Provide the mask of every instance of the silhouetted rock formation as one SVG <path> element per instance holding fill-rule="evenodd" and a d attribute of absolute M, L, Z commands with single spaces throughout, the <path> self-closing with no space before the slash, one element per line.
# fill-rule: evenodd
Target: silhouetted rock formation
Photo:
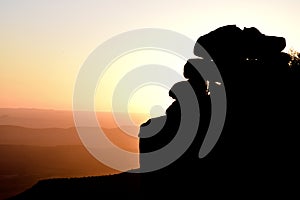
<path fill-rule="evenodd" d="M 292 177 L 296 164 L 294 158 L 296 150 L 295 138 L 298 130 L 296 119 L 291 114 L 299 110 L 297 92 L 299 88 L 299 81 L 294 78 L 295 74 L 289 66 L 290 56 L 282 51 L 285 47 L 285 39 L 281 37 L 268 36 L 261 33 L 254 27 L 241 29 L 232 24 L 217 29 L 200 37 L 197 41 L 208 52 L 220 71 L 226 91 L 227 99 L 227 115 L 223 131 L 218 142 L 212 151 L 203 159 L 198 159 L 198 154 L 209 123 L 211 106 L 210 98 L 207 94 L 205 81 L 196 71 L 189 60 L 184 67 L 184 75 L 193 88 L 198 99 L 201 115 L 197 136 L 188 150 L 176 161 L 164 169 L 144 175 L 149 177 L 155 175 L 160 178 L 167 174 L 169 180 L 173 173 L 178 177 L 181 173 L 191 173 L 194 178 L 200 181 L 207 181 L 214 178 L 219 182 L 229 179 L 238 182 L 234 186 L 242 186 L 239 184 L 249 184 L 253 181 L 260 187 L 265 184 L 269 184 L 275 187 L 282 187 L 282 181 L 288 181 L 287 174 Z M 140 133 L 141 137 L 146 133 L 153 136 L 150 130 L 154 130 L 155 122 L 163 119 L 166 123 L 158 133 L 152 137 L 148 138 L 140 138 L 140 153 L 150 152 L 163 147 L 173 139 L 180 124 L 180 107 L 175 95 L 183 91 L 173 91 L 177 84 L 186 84 L 182 82 L 174 85 L 169 94 L 175 101 L 166 111 L 166 116 L 150 120 L 141 126 Z M 203 51 L 195 44 L 194 55 L 204 58 L 198 63 L 210 62 Z M 141 167 L 144 165 L 143 160 L 141 160 Z M 144 184 L 148 187 L 146 178 Z M 279 172 L 286 169 L 284 174 Z"/>
<path fill-rule="evenodd" d="M 221 73 L 227 96 L 227 114 L 225 124 L 220 138 L 214 148 L 206 157 L 199 159 L 198 153 L 210 121 L 211 109 L 212 107 L 205 80 L 197 72 L 195 68 L 201 67 L 212 61 L 206 57 L 205 53 L 195 44 L 194 54 L 204 59 L 189 59 L 184 67 L 184 76 L 189 80 L 177 83 L 171 88 L 169 95 L 176 100 L 166 111 L 166 115 L 149 120 L 140 127 L 140 152 L 144 153 L 160 149 L 170 142 L 175 137 L 181 122 L 181 115 L 183 111 L 179 104 L 178 98 L 189 94 L 189 85 L 194 89 L 199 105 L 192 105 L 200 108 L 200 115 L 199 128 L 195 139 L 184 155 L 170 165 L 158 171 L 140 174 L 123 173 L 106 177 L 79 179 L 69 179 L 40 182 L 30 190 L 13 199 L 27 199 L 62 198 L 95 197 L 118 197 L 118 192 L 121 192 L 121 198 L 153 199 L 183 195 L 189 200 L 196 195 L 200 198 L 208 194 L 211 199 L 216 194 L 222 198 L 233 197 L 240 199 L 244 197 L 278 197 L 282 194 L 286 200 L 298 193 L 299 167 L 298 161 L 299 141 L 297 135 L 299 134 L 298 115 L 300 110 L 298 92 L 300 88 L 300 59 L 293 62 L 294 67 L 289 67 L 291 56 L 281 51 L 285 48 L 285 39 L 281 37 L 268 36 L 261 33 L 255 28 L 247 28 L 241 29 L 232 24 L 217 29 L 201 37 L 197 40 L 208 52 Z M 141 159 L 140 163 L 142 168 L 145 163 Z M 197 67 L 190 63 L 198 63 Z M 186 134 L 190 134 L 187 130 Z"/>
<path fill-rule="evenodd" d="M 249 164 L 255 162 L 260 158 L 262 162 L 278 156 L 282 150 L 279 144 L 289 135 L 286 132 L 288 124 L 286 120 L 289 112 L 287 106 L 291 96 L 289 96 L 297 91 L 289 91 L 290 81 L 289 75 L 290 69 L 288 65 L 289 59 L 288 54 L 282 52 L 285 46 L 285 39 L 281 37 L 268 36 L 261 34 L 256 28 L 246 28 L 241 30 L 235 26 L 225 26 L 199 38 L 197 42 L 203 46 L 208 51 L 220 70 L 224 83 L 226 89 L 228 105 L 228 119 L 225 125 L 223 138 L 227 138 L 226 146 L 222 147 L 222 151 L 228 151 L 227 156 L 244 160 Z M 194 49 L 195 54 L 197 55 L 197 49 Z"/>
<path fill-rule="evenodd" d="M 197 98 L 197 102 L 199 107 L 201 119 L 198 129 L 199 133 L 205 133 L 208 127 L 210 119 L 210 98 L 208 94 L 208 90 L 206 82 L 196 70 L 191 62 L 193 59 L 188 60 L 184 67 L 184 76 L 189 80 L 187 81 L 179 82 L 174 85 L 169 92 L 169 96 L 175 100 L 169 107 L 166 111 L 166 116 L 162 116 L 157 118 L 151 119 L 141 126 L 140 131 L 140 152 L 142 153 L 155 151 L 163 147 L 168 144 L 175 136 L 178 132 L 178 129 L 181 122 L 181 111 L 183 105 L 180 105 L 180 102 L 177 98 L 177 96 L 189 97 L 188 89 L 187 87 L 191 86 Z M 167 168 L 169 174 L 172 171 L 176 173 L 179 170 L 183 170 L 187 168 L 191 168 L 192 166 L 186 164 L 189 163 L 193 163 L 198 157 L 199 150 L 204 136 L 206 134 L 198 134 L 188 150 L 173 164 Z M 141 166 L 144 164 L 142 158 L 140 159 Z M 146 137 L 150 135 L 154 135 L 151 137 Z M 174 166 L 176 169 L 170 169 Z M 201 63 L 203 60 L 198 59 Z M 189 134 L 188 132 L 184 134 Z"/>

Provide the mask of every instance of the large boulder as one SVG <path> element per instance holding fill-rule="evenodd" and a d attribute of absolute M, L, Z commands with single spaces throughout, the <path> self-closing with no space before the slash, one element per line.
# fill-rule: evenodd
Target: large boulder
<path fill-rule="evenodd" d="M 140 135 L 156 128 L 150 127 L 162 121 L 166 122 L 154 137 L 140 139 L 140 153 L 149 152 L 163 147 L 174 138 L 180 125 L 181 112 L 184 106 L 181 106 L 177 95 L 184 91 L 182 86 L 188 84 L 192 87 L 196 95 L 201 118 L 199 124 L 199 128 L 195 139 L 186 152 L 176 161 L 167 167 L 155 173 L 160 174 L 172 174 L 176 176 L 179 172 L 192 173 L 193 178 L 206 181 L 214 177 L 219 181 L 228 179 L 243 184 L 250 184 L 253 180 L 257 184 L 271 184 L 275 186 L 285 180 L 283 174 L 277 174 L 282 169 L 288 169 L 284 163 L 293 163 L 295 130 L 300 129 L 295 126 L 295 119 L 290 116 L 291 111 L 299 110 L 298 100 L 296 92 L 300 87 L 296 79 L 291 79 L 292 75 L 288 64 L 290 60 L 289 54 L 282 52 L 286 45 L 284 37 L 267 36 L 254 27 L 241 29 L 232 24 L 217 29 L 200 37 L 195 45 L 194 53 L 201 58 L 196 66 L 191 64 L 192 60 L 188 60 L 184 67 L 184 76 L 189 80 L 175 84 L 168 94 L 175 100 L 166 111 L 166 115 L 160 118 L 150 120 L 141 126 Z M 221 136 L 214 148 L 204 159 L 198 159 L 198 153 L 210 122 L 211 107 L 210 96 L 208 92 L 206 82 L 198 71 L 198 67 L 208 64 L 213 61 L 217 66 L 223 79 L 222 85 L 225 87 L 227 99 L 227 116 Z M 217 169 L 222 172 L 217 174 Z"/>
<path fill-rule="evenodd" d="M 281 37 L 274 36 L 270 36 L 263 34 L 257 29 L 255 27 L 245 28 L 243 30 L 239 28 L 235 25 L 228 25 L 219 28 L 209 33 L 198 38 L 197 43 L 203 46 L 206 51 L 212 56 L 214 60 L 222 59 L 227 58 L 231 58 L 235 59 L 235 58 L 240 56 L 244 58 L 257 58 L 262 56 L 271 55 L 281 52 L 285 48 L 286 44 L 285 38 Z M 194 52 L 196 56 L 202 57 L 203 53 L 199 47 L 200 46 L 195 45 Z M 221 60 L 224 62 L 225 60 Z"/>

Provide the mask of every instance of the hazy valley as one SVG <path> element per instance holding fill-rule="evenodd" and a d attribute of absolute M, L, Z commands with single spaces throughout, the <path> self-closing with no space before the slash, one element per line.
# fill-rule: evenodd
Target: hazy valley
<path fill-rule="evenodd" d="M 92 156 L 83 145 L 75 128 L 72 119 L 72 112 L 68 111 L 38 110 L 32 109 L 0 109 L 0 200 L 21 192 L 35 184 L 38 180 L 42 179 L 62 177 L 78 177 L 95 176 L 119 173 L 119 172 L 101 163 Z M 125 133 L 121 128 L 117 128 L 110 119 L 101 116 L 106 120 L 107 127 L 103 128 L 103 131 L 110 140 L 119 147 L 132 152 L 138 152 L 138 139 Z M 129 131 L 134 135 L 138 133 L 138 127 L 124 124 L 124 128 Z M 138 159 L 133 165 L 138 167 Z M 108 147 L 98 147 L 101 148 L 110 148 Z M 57 127 L 53 126 L 57 123 Z M 106 117 L 109 114 L 105 113 Z"/>

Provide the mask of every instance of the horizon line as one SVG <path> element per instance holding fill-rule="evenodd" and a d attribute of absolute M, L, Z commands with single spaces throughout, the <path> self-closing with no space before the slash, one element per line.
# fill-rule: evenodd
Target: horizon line
<path fill-rule="evenodd" d="M 75 110 L 69 109 L 71 110 L 64 109 L 48 108 L 42 108 L 26 107 L 0 107 L 0 109 L 4 109 L 19 110 L 34 110 L 53 111 L 68 112 L 72 112 Z M 112 113 L 112 111 L 94 111 L 82 110 L 78 110 L 76 111 L 83 112 L 88 112 L 105 113 Z M 136 112 L 131 112 L 129 113 L 136 114 L 146 114 L 148 113 Z M 125 112 L 113 112 L 116 113 L 127 113 Z"/>

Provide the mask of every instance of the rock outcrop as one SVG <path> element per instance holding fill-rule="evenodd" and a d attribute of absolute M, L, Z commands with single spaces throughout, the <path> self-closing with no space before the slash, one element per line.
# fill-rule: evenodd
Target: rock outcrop
<path fill-rule="evenodd" d="M 227 114 L 225 124 L 220 139 L 212 151 L 203 159 L 198 159 L 198 153 L 210 122 L 211 106 L 210 96 L 205 80 L 197 72 L 196 68 L 210 61 L 198 45 L 195 45 L 194 54 L 200 57 L 199 66 L 191 65 L 192 59 L 187 61 L 184 67 L 184 75 L 188 80 L 174 85 L 168 94 L 176 100 L 166 111 L 166 115 L 155 119 L 151 119 L 140 126 L 140 153 L 152 152 L 165 146 L 174 138 L 180 125 L 182 107 L 176 97 L 180 93 L 184 92 L 181 86 L 187 83 L 192 86 L 197 98 L 201 117 L 196 138 L 186 152 L 177 160 L 167 167 L 152 173 L 161 175 L 168 174 L 193 173 L 193 177 L 200 180 L 207 180 L 211 177 L 218 177 L 218 181 L 228 178 L 238 181 L 249 183 L 254 180 L 262 184 L 266 182 L 274 184 L 278 183 L 277 178 L 284 178 L 276 172 L 282 168 L 286 169 L 286 164 L 294 163 L 295 149 L 295 133 L 298 129 L 296 120 L 292 115 L 299 111 L 296 94 L 300 83 L 295 81 L 294 74 L 289 66 L 290 56 L 283 52 L 286 45 L 284 37 L 269 36 L 264 34 L 254 27 L 241 29 L 234 25 L 227 25 L 200 37 L 197 41 L 209 54 L 217 66 L 221 74 L 227 97 Z M 154 135 L 153 137 L 143 138 L 144 135 Z M 141 167 L 143 167 L 143 160 L 140 161 Z M 160 124 L 160 129 L 154 124 Z M 156 134 L 151 131 L 158 130 Z"/>

